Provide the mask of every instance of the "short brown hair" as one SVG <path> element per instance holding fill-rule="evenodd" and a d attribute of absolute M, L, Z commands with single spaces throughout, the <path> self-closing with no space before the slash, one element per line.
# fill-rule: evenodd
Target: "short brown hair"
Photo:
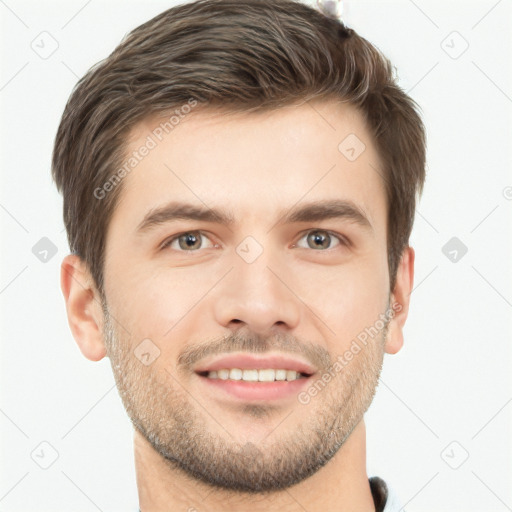
<path fill-rule="evenodd" d="M 416 194 L 421 193 L 425 177 L 425 130 L 416 104 L 397 84 L 391 63 L 378 49 L 341 22 L 294 0 L 200 0 L 169 9 L 133 30 L 107 58 L 93 66 L 76 85 L 66 105 L 56 137 L 52 165 L 53 178 L 63 195 L 64 219 L 71 251 L 85 260 L 99 291 L 103 294 L 103 273 L 106 231 L 122 187 L 122 183 L 99 200 L 94 192 L 109 179 L 126 156 L 127 135 L 136 124 L 151 115 L 163 115 L 195 98 L 202 107 L 242 112 L 276 109 L 283 106 L 314 99 L 338 99 L 356 107 L 365 120 L 381 159 L 388 204 L 388 262 L 392 290 L 401 255 L 408 243 L 414 219 Z"/>

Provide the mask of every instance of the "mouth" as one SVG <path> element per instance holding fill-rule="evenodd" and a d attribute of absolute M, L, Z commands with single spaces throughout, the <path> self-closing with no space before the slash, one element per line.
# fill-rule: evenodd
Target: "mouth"
<path fill-rule="evenodd" d="M 304 361 L 280 355 L 264 357 L 257 357 L 246 354 L 233 354 L 203 364 L 195 369 L 195 373 L 200 377 L 200 381 L 210 390 L 215 391 L 215 397 L 219 398 L 218 391 L 222 393 L 221 397 L 249 401 L 259 400 L 264 401 L 291 398 L 302 390 L 317 370 Z"/>
<path fill-rule="evenodd" d="M 260 382 L 293 381 L 299 379 L 307 378 L 311 376 L 310 374 L 288 369 L 280 369 L 264 368 L 258 369 L 224 368 L 219 370 L 196 372 L 200 376 L 210 379 L 230 380 L 234 381 L 253 382 Z"/>

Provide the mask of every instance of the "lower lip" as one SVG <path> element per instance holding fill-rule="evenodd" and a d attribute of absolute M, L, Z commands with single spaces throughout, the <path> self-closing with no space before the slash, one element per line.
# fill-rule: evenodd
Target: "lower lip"
<path fill-rule="evenodd" d="M 207 385 L 215 389 L 220 390 L 236 398 L 243 400 L 275 400 L 289 398 L 297 395 L 310 381 L 311 377 L 302 378 L 291 381 L 255 382 L 236 380 L 211 379 L 203 376 L 199 376 L 201 380 Z"/>

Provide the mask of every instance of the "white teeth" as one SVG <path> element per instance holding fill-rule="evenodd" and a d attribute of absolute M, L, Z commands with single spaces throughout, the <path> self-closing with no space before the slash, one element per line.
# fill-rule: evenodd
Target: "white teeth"
<path fill-rule="evenodd" d="M 223 369 L 208 372 L 207 376 L 208 378 L 225 380 L 229 379 L 234 380 L 241 380 L 251 382 L 257 382 L 292 381 L 303 377 L 300 373 L 293 370 L 279 369 L 245 369 L 233 368 L 231 369 Z"/>
<path fill-rule="evenodd" d="M 293 370 L 287 370 L 286 375 L 287 382 L 288 381 L 295 380 L 297 377 L 297 372 Z"/>
<path fill-rule="evenodd" d="M 244 369 L 243 371 L 242 380 L 247 381 L 258 381 L 258 370 L 256 369 Z"/>
<path fill-rule="evenodd" d="M 242 369 L 234 368 L 230 370 L 229 377 L 232 380 L 241 380 L 243 375 Z"/>
<path fill-rule="evenodd" d="M 259 370 L 259 378 L 258 380 L 262 382 L 271 382 L 275 380 L 275 377 L 276 371 L 272 369 L 261 369 L 263 370 Z"/>
<path fill-rule="evenodd" d="M 286 370 L 282 369 L 279 369 L 275 371 L 275 380 L 281 381 L 286 380 Z"/>
<path fill-rule="evenodd" d="M 230 372 L 229 371 L 228 369 L 221 369 L 216 372 L 219 378 L 223 380 L 227 380 L 229 377 Z M 208 376 L 210 377 L 212 373 L 216 373 L 214 372 L 209 372 Z M 214 378 L 216 377 L 211 377 Z"/>

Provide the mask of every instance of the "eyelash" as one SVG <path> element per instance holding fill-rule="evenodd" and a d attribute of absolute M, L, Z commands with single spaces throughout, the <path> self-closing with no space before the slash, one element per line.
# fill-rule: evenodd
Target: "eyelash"
<path fill-rule="evenodd" d="M 344 246 L 348 247 L 350 243 L 344 236 L 334 232 L 328 230 L 316 228 L 308 230 L 302 233 L 299 241 L 311 233 L 318 232 L 324 233 L 338 240 L 340 246 Z M 207 237 L 206 233 L 200 230 L 190 230 L 175 235 L 167 239 L 161 244 L 160 249 L 163 250 L 168 248 L 174 241 L 178 240 L 181 236 L 192 233 L 198 233 L 199 235 Z M 192 250 L 188 251 L 179 249 L 173 249 L 179 252 L 196 252 L 200 249 Z M 329 251 L 335 249 L 332 247 L 322 250 L 314 251 L 317 252 L 324 252 Z M 297 247 L 296 242 L 292 247 Z"/>

